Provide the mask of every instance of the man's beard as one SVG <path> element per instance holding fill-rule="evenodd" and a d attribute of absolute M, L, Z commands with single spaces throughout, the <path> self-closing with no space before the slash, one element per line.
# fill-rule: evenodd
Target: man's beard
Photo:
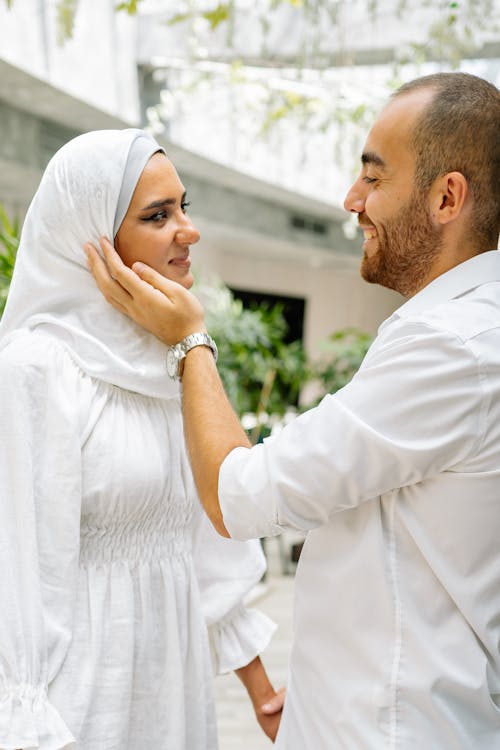
<path fill-rule="evenodd" d="M 386 221 L 384 226 L 378 229 L 376 241 L 378 246 L 374 254 L 364 256 L 361 265 L 361 275 L 367 282 L 376 283 L 399 292 L 405 296 L 410 296 L 420 290 L 425 285 L 434 264 L 442 249 L 442 231 L 440 226 L 434 226 L 430 216 L 425 193 L 415 192 L 394 217 Z"/>

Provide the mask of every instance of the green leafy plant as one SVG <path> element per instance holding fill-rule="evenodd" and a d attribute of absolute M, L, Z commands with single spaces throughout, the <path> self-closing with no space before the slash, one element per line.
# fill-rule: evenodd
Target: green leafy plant
<path fill-rule="evenodd" d="M 318 382 L 321 392 L 320 397 L 328 393 L 333 393 L 345 386 L 352 378 L 359 368 L 367 352 L 372 340 L 371 336 L 355 328 L 347 328 L 332 333 L 321 345 L 322 355 L 312 367 L 313 379 Z"/>
<path fill-rule="evenodd" d="M 10 220 L 3 206 L 0 203 L 0 317 L 3 312 L 7 298 L 13 271 L 16 255 L 19 244 L 20 230 L 18 219 Z"/>
<path fill-rule="evenodd" d="M 230 290 L 220 282 L 214 285 L 198 286 L 197 291 L 205 306 L 207 325 L 219 348 L 219 372 L 231 402 L 240 417 L 249 412 L 259 417 L 263 414 L 282 415 L 291 403 L 295 402 L 302 386 L 309 376 L 305 353 L 301 342 L 284 343 L 287 327 L 280 305 L 269 307 L 263 305 L 252 309 L 245 309 L 240 301 L 234 298 Z"/>

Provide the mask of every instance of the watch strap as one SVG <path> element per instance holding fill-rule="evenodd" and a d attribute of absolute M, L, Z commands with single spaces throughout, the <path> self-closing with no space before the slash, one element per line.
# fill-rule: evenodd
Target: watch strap
<path fill-rule="evenodd" d="M 218 351 L 215 342 L 207 332 L 196 332 L 184 338 L 184 339 L 168 349 L 167 354 L 167 371 L 170 377 L 174 379 L 180 380 L 182 376 L 186 354 L 192 349 L 198 346 L 205 346 L 211 349 L 215 361 L 217 361 Z"/>
<path fill-rule="evenodd" d="M 179 346 L 181 353 L 181 358 L 184 358 L 191 349 L 197 346 L 206 346 L 211 349 L 214 357 L 214 360 L 217 361 L 218 355 L 218 351 L 216 343 L 207 332 L 196 332 L 185 337 L 177 346 Z"/>

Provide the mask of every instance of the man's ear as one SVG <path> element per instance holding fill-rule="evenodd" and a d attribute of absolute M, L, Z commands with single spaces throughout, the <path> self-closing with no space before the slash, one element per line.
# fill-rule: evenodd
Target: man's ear
<path fill-rule="evenodd" d="M 431 213 L 434 220 L 441 225 L 447 224 L 456 219 L 463 213 L 466 200 L 469 194 L 468 184 L 466 179 L 462 173 L 458 172 L 450 172 L 436 179 L 430 190 Z"/>

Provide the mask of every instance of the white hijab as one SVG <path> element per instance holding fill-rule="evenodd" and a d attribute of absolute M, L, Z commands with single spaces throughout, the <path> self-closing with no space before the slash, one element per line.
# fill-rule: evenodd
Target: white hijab
<path fill-rule="evenodd" d="M 163 149 L 145 132 L 137 129 L 91 131 L 72 140 L 60 149 L 50 161 L 28 211 L 23 228 L 9 296 L 0 327 L 0 349 L 21 331 L 38 329 L 60 340 L 83 371 L 93 377 L 148 396 L 167 398 L 179 395 L 179 385 L 168 377 L 165 364 L 166 348 L 159 341 L 109 305 L 101 295 L 87 267 L 83 246 L 88 240 L 98 246 L 99 236 L 114 237 L 124 217 L 140 175 L 152 154 Z"/>

